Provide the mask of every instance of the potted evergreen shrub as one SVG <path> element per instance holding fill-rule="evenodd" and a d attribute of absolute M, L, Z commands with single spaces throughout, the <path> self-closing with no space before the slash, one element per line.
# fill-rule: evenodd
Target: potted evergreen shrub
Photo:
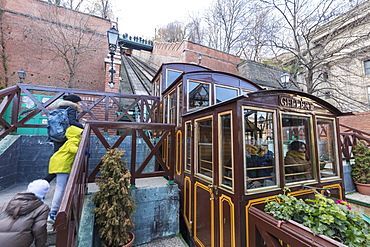
<path fill-rule="evenodd" d="M 94 196 L 92 200 L 96 204 L 96 208 L 92 211 L 95 213 L 95 223 L 98 229 L 98 233 L 104 245 L 109 247 L 124 246 L 131 246 L 135 237 L 131 231 L 130 231 L 134 226 L 133 220 L 131 216 L 136 209 L 136 205 L 132 198 L 130 183 L 131 174 L 130 173 L 126 166 L 127 162 L 123 161 L 124 151 L 115 148 L 107 151 L 105 155 L 102 157 L 101 172 L 101 179 L 97 182 L 99 190 Z"/>
<path fill-rule="evenodd" d="M 367 146 L 366 142 L 362 140 L 361 140 L 359 141 L 358 141 L 356 146 L 354 146 L 353 151 L 354 160 L 355 160 L 354 164 L 352 164 L 352 173 L 351 171 L 352 178 L 356 186 L 358 192 L 362 194 L 369 195 L 370 195 L 370 150 Z"/>

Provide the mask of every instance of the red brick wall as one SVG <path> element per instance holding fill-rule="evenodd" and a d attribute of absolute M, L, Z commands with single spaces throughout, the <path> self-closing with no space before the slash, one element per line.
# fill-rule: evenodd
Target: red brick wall
<path fill-rule="evenodd" d="M 354 128 L 370 133 L 370 112 L 362 112 L 360 113 L 354 113 L 354 115 L 342 116 L 339 118 L 339 122 L 342 124 L 347 125 Z"/>
<path fill-rule="evenodd" d="M 176 62 L 191 63 L 199 64 L 198 55 L 202 54 L 201 65 L 213 70 L 222 71 L 234 74 L 238 74 L 237 66 L 240 62 L 240 57 L 223 52 L 202 45 L 196 44 L 188 41 L 184 41 L 180 43 L 161 43 L 155 42 L 154 45 L 152 55 L 151 53 L 149 57 L 147 53 L 139 51 L 133 51 L 133 55 L 139 57 L 143 60 L 154 67 L 160 67 L 164 63 L 172 63 Z"/>
<path fill-rule="evenodd" d="M 37 84 L 52 86 L 77 88 L 100 91 L 104 91 L 105 69 L 105 64 L 104 60 L 109 52 L 106 35 L 106 31 L 111 27 L 111 23 L 107 20 L 100 18 L 55 6 L 36 0 L 2 0 L 0 3 L 2 8 L 6 10 L 2 12 L 1 19 L 1 27 L 0 42 L 2 55 L 0 61 L 0 79 L 1 85 L 11 86 L 19 82 L 17 71 L 23 68 L 26 72 L 26 83 Z M 42 35 L 50 24 L 50 20 L 56 21 L 62 25 L 54 25 L 50 33 L 55 39 L 61 33 L 56 31 L 61 28 L 64 31 L 68 39 L 81 39 L 82 43 L 89 41 L 82 53 L 78 58 L 79 65 L 74 76 L 74 83 L 69 85 L 68 83 L 70 76 L 66 63 L 59 55 L 55 55 L 54 48 L 50 46 L 50 42 L 44 40 Z M 79 29 L 72 36 L 73 30 Z M 53 14 L 57 10 L 57 15 Z M 55 16 L 59 16 L 57 20 Z"/>

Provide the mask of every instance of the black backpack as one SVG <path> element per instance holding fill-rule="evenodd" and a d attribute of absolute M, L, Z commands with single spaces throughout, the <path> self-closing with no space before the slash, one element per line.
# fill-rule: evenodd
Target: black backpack
<path fill-rule="evenodd" d="M 68 112 L 67 110 L 69 107 L 65 109 L 56 109 L 50 112 L 48 116 L 48 132 L 49 140 L 59 142 L 65 142 L 67 139 L 65 135 L 66 131 L 66 130 L 70 125 L 69 123 Z"/>

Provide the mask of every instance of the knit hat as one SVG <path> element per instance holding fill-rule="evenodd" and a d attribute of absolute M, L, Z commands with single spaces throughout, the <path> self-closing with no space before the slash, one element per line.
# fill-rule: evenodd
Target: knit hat
<path fill-rule="evenodd" d="M 66 100 L 76 103 L 80 101 L 82 101 L 82 100 L 79 96 L 75 95 L 67 95 L 63 96 L 63 99 Z"/>
<path fill-rule="evenodd" d="M 46 180 L 42 179 L 39 179 L 35 180 L 28 185 L 27 192 L 31 192 L 32 193 L 41 200 L 43 200 L 43 199 L 49 190 L 50 186 L 50 185 Z"/>

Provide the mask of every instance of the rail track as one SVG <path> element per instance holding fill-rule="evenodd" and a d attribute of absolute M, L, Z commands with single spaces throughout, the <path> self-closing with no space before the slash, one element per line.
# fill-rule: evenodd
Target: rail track
<path fill-rule="evenodd" d="M 126 93 L 132 94 L 147 95 L 151 95 L 151 80 L 155 74 L 156 70 L 138 59 L 131 56 L 123 55 L 122 58 L 122 69 L 121 73 L 122 77 L 121 88 L 121 92 Z"/>

